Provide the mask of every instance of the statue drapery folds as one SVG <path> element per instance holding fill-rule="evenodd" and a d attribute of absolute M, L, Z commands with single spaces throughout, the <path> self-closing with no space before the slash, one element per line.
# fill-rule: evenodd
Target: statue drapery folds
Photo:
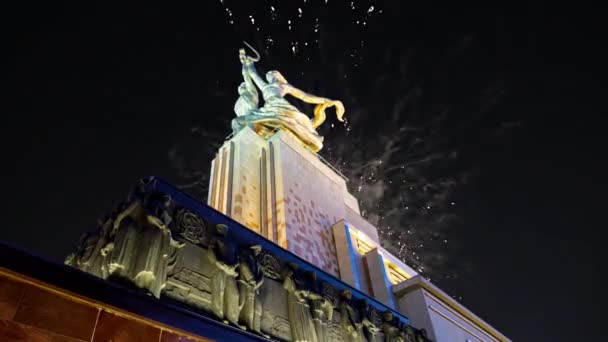
<path fill-rule="evenodd" d="M 235 133 L 245 126 L 252 128 L 259 134 L 266 137 L 270 136 L 275 129 L 284 130 L 293 136 L 305 146 L 317 153 L 323 146 L 323 138 L 316 132 L 316 128 L 320 126 L 326 119 L 325 110 L 334 106 L 338 120 L 343 121 L 344 107 L 341 101 L 326 98 L 307 93 L 291 85 L 279 71 L 274 70 L 267 73 L 265 80 L 259 75 L 254 63 L 259 61 L 259 55 L 255 58 L 246 55 L 245 50 L 241 49 L 239 54 L 242 65 L 242 72 L 244 80 L 238 88 L 239 97 L 235 105 L 235 112 L 237 116 L 232 122 L 232 128 Z M 290 95 L 304 102 L 315 105 L 314 116 L 312 120 L 284 98 L 286 95 Z M 261 91 L 264 102 L 263 106 L 259 107 L 258 87 Z"/>

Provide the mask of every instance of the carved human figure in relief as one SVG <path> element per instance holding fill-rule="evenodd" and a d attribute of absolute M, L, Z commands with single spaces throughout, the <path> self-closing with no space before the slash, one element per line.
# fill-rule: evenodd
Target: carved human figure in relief
<path fill-rule="evenodd" d="M 173 267 L 178 250 L 185 245 L 173 239 L 167 223 L 163 218 L 169 216 L 165 212 L 168 199 L 151 196 L 143 201 L 135 201 L 129 207 L 119 214 L 113 224 L 112 242 L 108 243 L 101 251 L 102 255 L 109 258 L 107 274 L 114 277 L 121 278 L 151 292 L 156 298 L 160 297 L 161 291 L 165 286 L 168 271 Z"/>
<path fill-rule="evenodd" d="M 312 317 L 312 314 L 308 302 L 311 292 L 309 288 L 307 288 L 305 280 L 302 277 L 301 271 L 298 271 L 296 264 L 289 264 L 284 278 L 283 287 L 286 291 L 287 295 L 288 318 L 290 323 L 292 341 L 297 342 L 317 342 L 318 340 Z"/>
<path fill-rule="evenodd" d="M 425 329 L 420 329 L 420 330 L 416 332 L 416 342 L 424 342 L 428 341 L 428 338 L 427 333 Z"/>
<path fill-rule="evenodd" d="M 291 85 L 279 71 L 274 70 L 267 73 L 265 82 L 259 75 L 254 65 L 259 59 L 259 55 L 255 58 L 246 55 L 245 50 L 240 49 L 240 60 L 243 66 L 243 74 L 245 82 L 239 88 L 239 92 L 244 91 L 234 107 L 238 117 L 233 121 L 233 129 L 239 129 L 245 126 L 252 127 L 259 135 L 268 136 L 274 129 L 282 129 L 288 131 L 306 146 L 316 152 L 322 148 L 323 138 L 316 133 L 316 128 L 324 122 L 326 117 L 325 110 L 330 107 L 335 107 L 338 120 L 343 121 L 344 107 L 341 101 L 316 96 L 305 92 Z M 316 104 L 312 120 L 284 98 L 286 95 L 290 95 L 307 103 Z M 257 92 L 252 91 L 250 80 L 262 91 L 264 102 L 263 107 L 257 108 Z"/>
<path fill-rule="evenodd" d="M 240 315 L 240 320 L 251 330 L 269 339 L 269 337 L 261 332 L 262 303 L 259 298 L 259 288 L 262 286 L 264 278 L 263 271 L 257 257 L 261 251 L 261 246 L 256 245 L 241 251 L 240 257 L 238 286 L 239 288 L 239 307 L 241 308 Z"/>
<path fill-rule="evenodd" d="M 109 243 L 109 236 L 113 221 L 112 218 L 98 221 L 98 228 L 93 232 L 85 233 L 81 238 L 79 246 L 77 251 L 67 257 L 65 263 L 70 266 L 75 267 L 81 270 L 102 278 L 107 278 L 107 274 L 102 273 L 105 265 L 106 256 L 102 253 L 104 247 Z"/>
<path fill-rule="evenodd" d="M 403 338 L 400 334 L 400 330 L 398 326 L 399 322 L 394 317 L 391 311 L 385 311 L 383 315 L 382 330 L 384 334 L 385 342 L 403 342 Z"/>
<path fill-rule="evenodd" d="M 415 334 L 413 329 L 408 325 L 404 325 L 403 331 L 404 337 L 404 342 L 416 342 L 415 339 Z"/>
<path fill-rule="evenodd" d="M 382 340 L 380 336 L 381 328 L 381 318 L 378 312 L 374 307 L 370 305 L 366 299 L 358 301 L 358 308 L 361 316 L 362 324 L 364 328 L 366 338 L 370 342 L 378 342 Z"/>
<path fill-rule="evenodd" d="M 225 238 L 228 228 L 227 226 L 220 224 L 216 226 L 216 235 L 212 237 L 209 246 L 207 255 L 211 264 L 215 266 L 211 276 L 211 310 L 217 318 L 221 319 L 242 329 L 246 327 L 238 324 L 240 308 L 239 301 L 239 293 L 236 282 L 237 273 L 236 269 L 239 264 L 238 255 L 235 244 Z"/>
<path fill-rule="evenodd" d="M 363 325 L 358 312 L 352 304 L 352 294 L 348 289 L 342 292 L 341 300 L 339 306 L 342 328 L 344 331 L 345 341 L 358 342 L 365 342 L 366 340 L 363 330 Z"/>
<path fill-rule="evenodd" d="M 330 342 L 332 341 L 329 330 L 329 322 L 332 320 L 333 316 L 335 296 L 335 291 L 331 285 L 325 282 L 317 282 L 316 273 L 312 272 L 310 276 L 311 280 L 311 286 L 312 290 L 308 297 L 311 301 L 313 321 L 316 331 L 317 337 L 319 342 Z"/>

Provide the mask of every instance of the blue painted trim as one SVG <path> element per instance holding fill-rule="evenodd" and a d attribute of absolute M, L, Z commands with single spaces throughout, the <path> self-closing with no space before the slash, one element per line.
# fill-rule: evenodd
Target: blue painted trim
<path fill-rule="evenodd" d="M 354 300 L 366 299 L 370 305 L 374 306 L 377 310 L 384 311 L 389 310 L 404 323 L 409 324 L 409 320 L 406 316 L 387 306 L 357 289 L 341 281 L 317 267 L 277 245 L 268 239 L 245 227 L 236 221 L 211 207 L 200 202 L 189 195 L 180 191 L 170 184 L 157 177 L 153 177 L 146 185 L 146 191 L 157 191 L 168 195 L 180 206 L 186 208 L 211 221 L 217 224 L 224 224 L 229 227 L 227 238 L 232 239 L 239 244 L 244 246 L 259 245 L 264 249 L 286 263 L 292 262 L 297 264 L 300 269 L 307 272 L 316 272 L 318 281 L 323 281 L 328 283 L 335 287 L 338 291 L 350 290 Z"/>
<path fill-rule="evenodd" d="M 358 267 L 357 265 L 355 252 L 349 226 L 345 221 L 344 223 L 344 227 L 348 246 L 348 250 L 351 262 L 351 264 L 355 281 L 355 287 L 360 290 L 361 288 L 359 273 Z"/>
<path fill-rule="evenodd" d="M 393 309 L 398 309 L 394 300 L 394 296 L 392 292 L 392 285 L 389 279 L 388 278 L 386 271 L 385 263 L 384 262 L 383 257 L 379 252 L 378 255 L 383 276 L 385 285 L 388 291 L 389 302 Z"/>

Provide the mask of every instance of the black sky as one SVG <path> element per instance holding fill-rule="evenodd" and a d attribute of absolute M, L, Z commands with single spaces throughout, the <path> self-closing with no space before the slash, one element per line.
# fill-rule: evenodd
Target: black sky
<path fill-rule="evenodd" d="M 601 43 L 594 9 L 583 10 L 564 3 L 483 6 L 461 3 L 450 5 L 359 1 L 351 11 L 349 2 L 309 0 L 302 19 L 297 18 L 298 3 L 225 1 L 235 25 L 219 1 L 182 2 L 159 4 L 148 2 L 80 2 L 26 5 L 8 10 L 14 34 L 5 44 L 8 93 L 4 114 L 4 164 L 8 170 L 4 227 L 0 237 L 60 260 L 74 248 L 81 233 L 94 227 L 96 218 L 122 198 L 138 178 L 152 174 L 180 184 L 205 175 L 213 152 L 227 134 L 240 75 L 237 52 L 244 38 L 263 50 L 269 34 L 274 44 L 263 55 L 263 68 L 277 67 L 294 85 L 344 100 L 353 133 L 348 134 L 343 127 L 325 128 L 327 159 L 344 161 L 343 170 L 367 161 L 383 151 L 377 144 L 390 128 L 393 105 L 406 95 L 414 98 L 395 120 L 396 125 L 421 125 L 431 119 L 438 123 L 415 133 L 422 155 L 458 155 L 452 161 L 442 158 L 410 171 L 408 181 L 432 174 L 438 179 L 459 179 L 457 188 L 449 191 L 447 201 L 456 203 L 455 220 L 440 233 L 450 241 L 449 247 L 430 243 L 426 254 L 438 253 L 447 258 L 436 272 L 455 274 L 454 278 L 438 277 L 437 284 L 515 341 L 572 341 L 596 337 L 599 321 L 592 313 L 599 309 L 600 249 L 604 227 L 606 114 L 597 107 L 600 90 L 606 89 L 599 75 Z M 396 195 L 385 189 L 378 202 L 382 212 L 395 204 Z M 321 17 L 319 45 L 313 45 L 313 17 Z M 373 3 L 374 9 L 365 29 L 355 24 Z M 294 55 L 289 40 L 311 43 Z M 280 17 L 274 21 L 268 11 L 270 4 L 279 10 Z M 286 19 L 294 19 L 293 33 L 287 29 Z M 392 156 L 388 161 L 398 166 L 403 160 Z M 260 31 L 247 18 L 254 14 Z"/>

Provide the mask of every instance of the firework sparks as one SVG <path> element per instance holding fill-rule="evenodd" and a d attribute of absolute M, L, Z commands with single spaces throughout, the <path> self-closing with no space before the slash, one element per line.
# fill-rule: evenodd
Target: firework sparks
<path fill-rule="evenodd" d="M 333 4 L 327 7 L 342 6 L 342 14 L 347 13 L 351 26 L 349 33 L 351 43 L 341 45 L 333 51 L 342 51 L 334 62 L 335 79 L 341 91 L 336 97 L 345 100 L 349 113 L 342 125 L 330 122 L 325 129 L 333 129 L 321 154 L 350 179 L 350 188 L 360 200 L 362 215 L 378 228 L 383 245 L 400 259 L 424 274 L 433 278 L 454 277 L 453 273 L 445 272 L 446 252 L 450 224 L 456 219 L 454 194 L 467 172 L 437 175 L 436 164 L 441 168 L 454 159 L 452 153 L 444 151 L 437 134 L 444 124 L 444 112 L 427 114 L 430 119 L 423 123 L 412 123 L 415 104 L 422 100 L 423 92 L 402 74 L 393 72 L 396 63 L 410 63 L 390 60 L 386 63 L 366 64 L 372 48 L 366 43 L 371 24 L 383 16 L 383 10 L 374 4 L 351 1 L 341 5 Z M 260 32 L 262 45 L 266 50 L 273 49 L 272 55 L 283 55 L 298 59 L 299 69 L 291 74 L 304 76 L 305 63 L 314 60 L 314 67 L 318 68 L 317 61 L 329 59 L 323 46 L 334 46 L 339 42 L 326 34 L 332 30 L 332 14 L 304 1 L 298 6 L 279 5 L 275 2 L 260 12 L 235 7 L 231 9 L 222 1 L 228 22 L 238 28 L 239 32 Z M 368 78 L 367 82 L 375 85 L 367 95 L 369 104 L 359 102 L 352 85 L 363 70 Z M 372 146 L 359 144 L 370 139 L 365 137 L 365 127 L 378 126 L 377 130 L 383 133 Z M 389 82 L 402 85 L 400 93 L 386 94 L 382 85 Z M 321 78 L 327 81 L 332 76 L 306 72 L 309 78 L 300 77 L 299 82 Z M 393 116 L 384 122 L 379 122 L 375 115 L 382 112 Z M 182 167 L 182 175 L 190 174 Z M 173 158 L 177 158 L 178 153 L 173 152 Z M 380 107 L 377 103 L 387 104 Z"/>

